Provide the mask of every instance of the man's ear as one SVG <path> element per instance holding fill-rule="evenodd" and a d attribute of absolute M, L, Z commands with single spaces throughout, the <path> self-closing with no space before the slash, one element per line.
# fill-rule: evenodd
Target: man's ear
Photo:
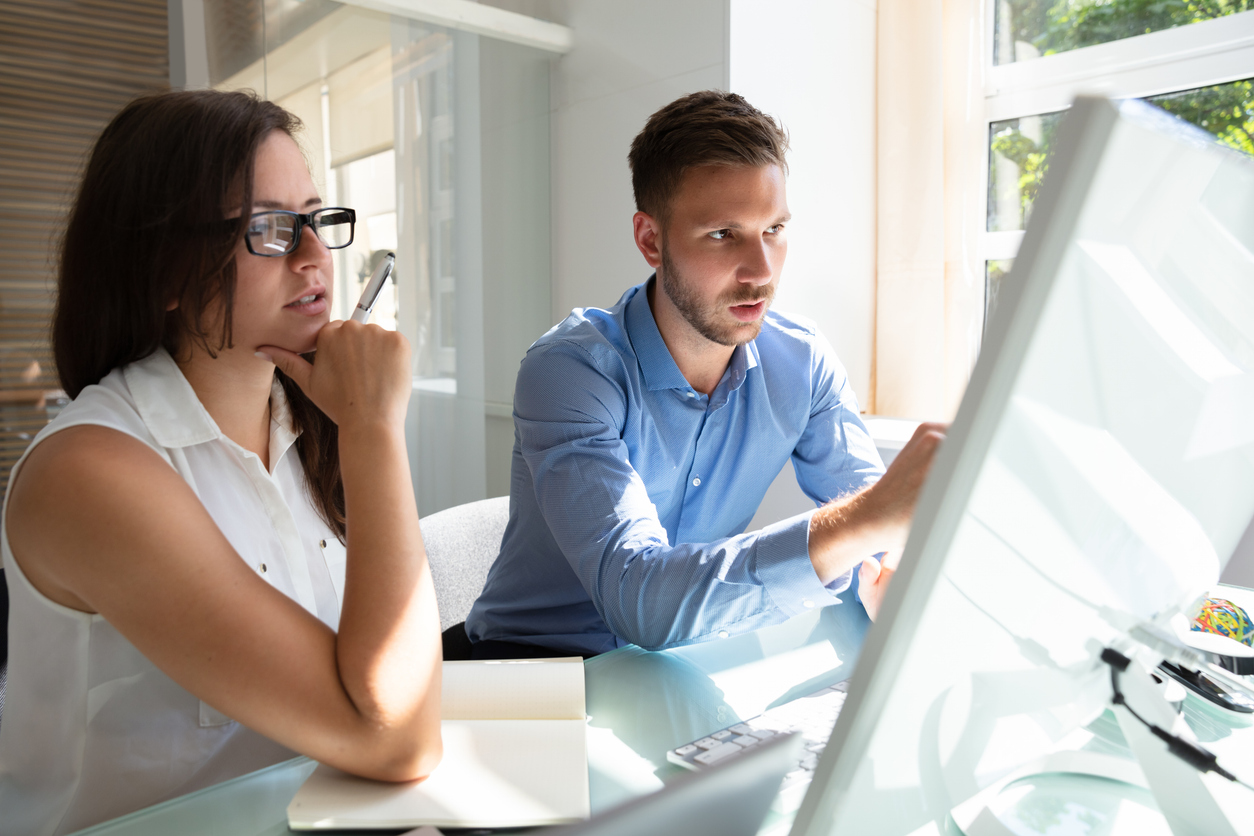
<path fill-rule="evenodd" d="M 661 264 L 662 226 L 658 220 L 646 213 L 638 211 L 633 217 L 633 231 L 635 243 L 650 267 L 657 269 Z"/>
<path fill-rule="evenodd" d="M 170 301 L 167 305 L 166 310 L 167 312 L 175 310 L 179 307 L 179 301 L 177 298 Z"/>

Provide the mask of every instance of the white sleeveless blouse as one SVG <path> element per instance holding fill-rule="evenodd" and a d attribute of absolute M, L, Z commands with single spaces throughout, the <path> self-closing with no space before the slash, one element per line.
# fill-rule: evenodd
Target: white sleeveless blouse
<path fill-rule="evenodd" d="M 0 836 L 69 833 L 295 756 L 291 751 L 234 722 L 171 681 L 101 616 L 66 608 L 44 597 L 26 580 L 10 549 L 6 531 L 0 528 L 0 547 L 11 600 L 7 691 L 0 723 Z M 88 424 L 113 428 L 147 443 L 188 482 L 240 557 L 264 578 L 332 628 L 337 628 L 345 573 L 345 550 L 316 512 L 304 482 L 286 401 L 277 380 L 273 390 L 269 466 L 222 434 L 168 354 L 163 350 L 108 375 L 99 385 L 87 387 L 29 446 L 67 427 Z"/>

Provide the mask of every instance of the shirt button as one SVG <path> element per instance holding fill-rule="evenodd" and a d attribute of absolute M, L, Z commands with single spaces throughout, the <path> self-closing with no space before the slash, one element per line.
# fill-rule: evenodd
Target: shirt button
<path fill-rule="evenodd" d="M 719 631 L 718 635 L 719 635 L 720 638 L 728 638 L 730 634 L 728 633 L 730 632 L 723 630 L 725 631 Z"/>
<path fill-rule="evenodd" d="M 699 487 L 701 483 L 701 479 L 699 477 L 695 477 L 692 481 L 692 485 L 695 487 Z"/>
<path fill-rule="evenodd" d="M 321 539 L 319 543 L 320 547 L 321 548 L 325 549 L 327 545 L 327 541 L 325 539 Z"/>
<path fill-rule="evenodd" d="M 267 570 L 267 568 L 266 564 L 262 563 L 263 564 L 259 564 L 258 568 L 260 573 L 264 574 Z"/>
<path fill-rule="evenodd" d="M 809 600 L 803 600 L 802 603 L 805 608 L 812 608 L 815 606 L 813 601 Z"/>

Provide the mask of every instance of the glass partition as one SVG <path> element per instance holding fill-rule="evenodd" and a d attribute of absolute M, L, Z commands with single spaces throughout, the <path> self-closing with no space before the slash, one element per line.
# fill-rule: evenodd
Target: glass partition
<path fill-rule="evenodd" d="M 359 221 L 355 244 L 336 253 L 333 316 L 347 319 L 366 279 L 385 252 L 396 252 L 395 284 L 378 301 L 371 321 L 406 334 L 413 347 L 414 393 L 409 414 L 409 446 L 420 513 L 426 514 L 469 501 L 508 493 L 514 377 L 526 348 L 550 327 L 549 206 L 549 54 L 539 50 L 325 0 L 228 0 L 205 6 L 210 82 L 219 89 L 252 89 L 297 114 L 305 125 L 299 138 L 325 202 L 355 208 Z"/>

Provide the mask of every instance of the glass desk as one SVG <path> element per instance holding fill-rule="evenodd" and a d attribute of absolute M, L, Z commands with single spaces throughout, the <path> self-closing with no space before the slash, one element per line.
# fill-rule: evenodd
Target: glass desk
<path fill-rule="evenodd" d="M 665 751 L 851 675 L 869 622 L 862 607 L 846 591 L 840 604 L 807 613 L 782 624 L 736 637 L 660 652 L 649 652 L 630 646 L 585 661 L 590 799 L 593 814 L 630 797 L 650 792 L 684 771 L 666 762 Z M 315 765 L 307 758 L 297 758 L 79 832 L 78 836 L 170 836 L 271 836 L 288 833 L 285 810 L 289 802 Z"/>
<path fill-rule="evenodd" d="M 863 610 L 845 593 L 843 602 L 743 636 L 661 652 L 649 652 L 630 646 L 585 661 L 591 810 L 596 813 L 634 796 L 651 792 L 685 771 L 666 762 L 667 750 L 851 675 L 869 623 Z M 288 833 L 285 808 L 315 765 L 307 758 L 297 758 L 85 830 L 75 836 L 169 836 L 278 836 Z M 1021 833 L 1033 833 L 1028 824 L 1066 824 L 1057 818 L 1080 815 L 1104 822 L 1092 834 L 1170 835 L 1147 790 L 1111 782 L 1108 790 L 1093 792 L 1093 782 L 1061 774 L 1045 774 L 1007 790 L 1016 800 L 999 806 L 998 817 Z M 1185 717 L 1203 743 L 1241 776 L 1254 775 L 1254 726 L 1236 727 L 1203 702 L 1186 703 Z M 1087 728 L 1103 738 L 1121 738 L 1109 712 Z M 773 833 L 788 821 L 772 814 L 766 824 Z M 1227 794 L 1247 792 L 1233 784 L 1220 789 Z M 951 820 L 944 836 L 962 836 Z M 1239 797 L 1238 805 L 1251 805 L 1250 796 Z"/>

